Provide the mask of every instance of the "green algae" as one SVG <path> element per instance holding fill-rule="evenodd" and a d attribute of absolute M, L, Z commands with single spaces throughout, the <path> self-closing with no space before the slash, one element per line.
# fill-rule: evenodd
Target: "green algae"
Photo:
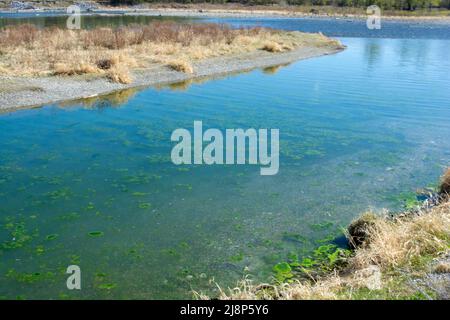
<path fill-rule="evenodd" d="M 304 236 L 300 234 L 288 232 L 284 232 L 282 235 L 282 239 L 285 241 L 292 242 L 296 243 L 303 244 L 307 242 L 307 238 Z"/>
<path fill-rule="evenodd" d="M 243 252 L 239 252 L 239 253 L 230 257 L 230 261 L 233 262 L 239 262 L 243 260 L 244 258 L 244 254 Z"/>
<path fill-rule="evenodd" d="M 133 191 L 132 196 L 138 197 L 142 197 L 147 195 L 150 193 L 140 192 L 134 192 Z"/>
<path fill-rule="evenodd" d="M 392 194 L 387 197 L 388 199 L 397 203 L 400 203 L 404 209 L 408 210 L 416 208 L 421 205 L 421 202 L 418 200 L 417 195 L 415 192 L 403 192 L 401 193 L 396 195 Z"/>
<path fill-rule="evenodd" d="M 17 271 L 13 269 L 9 269 L 5 276 L 8 278 L 13 279 L 19 282 L 25 283 L 29 283 L 29 284 L 41 281 L 54 279 L 55 275 L 54 273 L 49 271 L 44 273 L 38 272 L 27 273 L 17 272 Z"/>
<path fill-rule="evenodd" d="M 92 231 L 87 234 L 91 237 L 102 237 L 104 234 L 104 232 L 100 231 Z"/>
<path fill-rule="evenodd" d="M 87 210 L 94 210 L 95 208 L 95 207 L 94 203 L 90 202 L 89 202 L 87 206 L 84 208 Z"/>
<path fill-rule="evenodd" d="M 102 283 L 97 286 L 97 288 L 104 290 L 111 290 L 116 288 L 117 286 L 117 284 L 113 283 Z"/>
<path fill-rule="evenodd" d="M 69 212 L 71 213 L 63 214 L 58 216 L 57 219 L 63 221 L 70 221 L 75 220 L 80 218 L 80 214 L 76 212 Z"/>
<path fill-rule="evenodd" d="M 294 274 L 292 273 L 292 269 L 289 263 L 285 262 L 280 262 L 273 267 L 273 271 L 275 276 L 275 279 L 280 282 L 283 282 L 294 277 Z"/>
<path fill-rule="evenodd" d="M 46 251 L 44 246 L 40 245 L 38 245 L 35 250 L 35 251 L 37 255 L 41 255 L 45 253 Z"/>
<path fill-rule="evenodd" d="M 27 231 L 25 227 L 25 222 L 8 222 L 4 226 L 10 233 L 11 240 L 4 241 L 1 245 L 1 248 L 6 250 L 22 248 L 31 241 L 33 237 Z"/>
<path fill-rule="evenodd" d="M 333 223 L 329 221 L 323 221 L 325 222 L 312 224 L 309 225 L 311 229 L 316 230 L 314 231 L 319 231 L 328 229 L 332 227 L 333 225 Z"/>
<path fill-rule="evenodd" d="M 51 234 L 46 236 L 46 240 L 49 241 L 55 240 L 58 236 L 58 234 Z"/>
<path fill-rule="evenodd" d="M 192 190 L 192 185 L 190 184 L 184 184 L 178 183 L 177 185 L 176 183 L 176 188 L 180 188 L 188 190 Z"/>
<path fill-rule="evenodd" d="M 138 206 L 140 209 L 148 209 L 152 207 L 151 203 L 143 202 L 145 203 L 139 203 Z"/>
<path fill-rule="evenodd" d="M 123 181 L 126 184 L 133 184 L 137 185 L 148 184 L 153 181 L 161 179 L 161 175 L 140 173 L 135 175 L 130 176 L 126 176 Z"/>
<path fill-rule="evenodd" d="M 73 254 L 69 256 L 70 263 L 73 264 L 77 265 L 80 264 L 81 260 L 81 257 L 78 255 Z"/>
<path fill-rule="evenodd" d="M 64 188 L 49 192 L 48 191 L 45 195 L 52 200 L 58 200 L 62 199 L 64 200 L 68 200 L 73 196 L 73 192 L 69 189 L 71 188 Z"/>

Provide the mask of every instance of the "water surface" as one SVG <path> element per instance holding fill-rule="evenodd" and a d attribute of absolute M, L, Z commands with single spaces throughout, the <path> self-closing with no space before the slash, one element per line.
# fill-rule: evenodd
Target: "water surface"
<path fill-rule="evenodd" d="M 211 291 L 211 278 L 223 286 L 232 285 L 246 273 L 261 281 L 270 281 L 272 266 L 293 254 L 306 257 L 312 248 L 331 241 L 350 220 L 368 208 L 399 210 L 417 189 L 435 183 L 444 166 L 450 162 L 450 90 L 449 40 L 340 38 L 349 47 L 342 53 L 208 81 L 173 85 L 169 87 L 123 92 L 103 98 L 10 113 L 0 116 L 0 284 L 0 296 L 6 298 L 190 298 L 192 289 Z M 280 128 L 280 172 L 274 176 L 260 176 L 258 166 L 175 166 L 170 162 L 171 132 L 178 127 L 192 130 L 193 120 L 202 120 L 205 127 L 225 128 Z M 65 269 L 71 263 L 82 268 L 82 291 L 72 292 L 65 288 Z"/>

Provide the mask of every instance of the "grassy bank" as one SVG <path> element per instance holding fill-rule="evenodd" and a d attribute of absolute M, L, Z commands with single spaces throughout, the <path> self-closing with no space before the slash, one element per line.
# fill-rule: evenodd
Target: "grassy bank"
<path fill-rule="evenodd" d="M 262 28 L 232 29 L 228 26 L 215 24 L 181 24 L 170 22 L 156 22 L 146 25 L 140 25 L 117 28 L 99 28 L 91 30 L 72 30 L 56 28 L 39 29 L 30 25 L 13 26 L 4 28 L 0 33 L 0 75 L 9 76 L 91 75 L 104 76 L 114 82 L 129 83 L 133 81 L 130 71 L 164 65 L 179 72 L 194 73 L 192 63 L 214 57 L 236 56 L 261 50 L 275 53 L 288 51 L 304 47 L 340 47 L 339 43 L 320 34 L 309 34 L 297 32 L 288 32 Z"/>
<path fill-rule="evenodd" d="M 248 278 L 240 282 L 237 287 L 220 291 L 219 299 L 285 299 L 289 300 L 304 299 L 450 299 L 450 167 L 442 178 L 439 188 L 435 194 L 420 207 L 400 213 L 387 213 L 382 216 L 369 212 L 352 222 L 347 231 L 350 249 L 316 250 L 314 256 L 316 260 L 306 259 L 300 262 L 294 261 L 281 263 L 273 267 L 277 280 L 268 284 L 255 284 Z M 210 298 L 201 294 L 196 294 L 200 298 Z"/>

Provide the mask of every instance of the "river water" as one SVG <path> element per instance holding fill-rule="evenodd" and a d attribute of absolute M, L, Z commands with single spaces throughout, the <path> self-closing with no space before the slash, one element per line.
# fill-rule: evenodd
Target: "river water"
<path fill-rule="evenodd" d="M 292 30 L 319 31 L 338 37 L 348 47 L 344 52 L 287 65 L 202 81 L 141 90 L 130 90 L 100 98 L 2 114 L 0 122 L 0 297 L 11 299 L 122 298 L 160 299 L 192 297 L 192 290 L 214 293 L 213 279 L 223 287 L 230 286 L 247 274 L 260 281 L 271 281 L 273 265 L 294 255 L 305 257 L 317 246 L 331 242 L 351 220 L 369 208 L 399 210 L 406 204 L 414 202 L 416 189 L 432 185 L 450 161 L 450 30 L 446 25 L 406 24 L 374 34 L 369 30 L 347 27 L 349 23 L 364 23 L 319 19 L 315 24 L 310 20 L 257 19 L 219 20 L 236 25 L 262 25 Z M 172 131 L 178 128 L 192 129 L 194 120 L 202 120 L 204 128 L 278 128 L 280 132 L 280 170 L 276 176 L 261 176 L 256 165 L 226 166 L 175 166 L 170 159 Z M 67 291 L 65 270 L 69 264 L 80 265 L 82 272 L 82 291 Z"/>

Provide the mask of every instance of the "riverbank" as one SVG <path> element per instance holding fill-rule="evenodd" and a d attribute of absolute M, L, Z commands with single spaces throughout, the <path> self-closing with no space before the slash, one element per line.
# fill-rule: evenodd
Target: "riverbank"
<path fill-rule="evenodd" d="M 290 261 L 277 264 L 274 268 L 278 280 L 268 284 L 255 284 L 248 278 L 239 283 L 237 287 L 226 290 L 220 289 L 219 299 L 278 299 L 293 300 L 316 299 L 423 299 L 429 300 L 450 298 L 450 168 L 448 168 L 435 193 L 430 193 L 421 206 L 399 213 L 386 213 L 382 215 L 368 212 L 352 222 L 347 231 L 350 249 L 339 249 L 334 251 L 316 250 L 313 258 L 306 258 L 301 261 Z M 208 299 L 208 296 L 196 293 L 199 299 Z"/>
<path fill-rule="evenodd" d="M 123 28 L 119 31 L 104 28 L 76 33 L 69 30 L 38 30 L 24 32 L 12 28 L 10 33 L 6 32 L 1 40 L 3 56 L 0 66 L 2 72 L 0 88 L 0 110 L 4 111 L 20 108 L 26 108 L 69 100 L 85 98 L 101 95 L 124 89 L 178 82 L 199 78 L 214 76 L 290 63 L 295 61 L 339 52 L 344 48 L 339 42 L 319 34 L 309 34 L 269 30 L 261 28 L 232 30 L 225 26 L 211 25 L 191 25 L 167 23 L 158 24 L 138 28 Z"/>
<path fill-rule="evenodd" d="M 95 8 L 89 10 L 88 14 L 108 14 L 158 16 L 171 16 L 175 17 L 179 16 L 201 18 L 253 18 L 258 17 L 271 18 L 325 18 L 348 19 L 367 19 L 367 13 L 365 8 L 322 6 L 289 6 L 271 5 L 273 6 L 257 5 L 250 6 L 236 3 L 222 4 L 201 4 L 155 3 L 149 3 L 136 6 L 114 6 L 96 5 Z M 417 10 L 413 11 L 397 10 L 382 10 L 381 15 L 382 19 L 389 20 L 414 20 L 428 22 L 446 22 L 450 23 L 450 10 Z M 36 9 L 20 10 L 13 10 L 6 7 L 0 8 L 0 12 L 9 13 L 44 13 L 50 11 L 57 11 L 64 13 L 66 9 L 72 2 L 68 1 L 65 4 L 60 2 L 58 3 L 39 4 Z"/>
<path fill-rule="evenodd" d="M 281 18 L 298 18 L 307 17 L 312 18 L 363 19 L 367 19 L 367 14 L 365 8 L 332 7 L 322 6 L 266 6 L 262 5 L 252 6 L 248 6 L 237 4 L 178 4 L 150 4 L 145 8 L 139 8 L 119 7 L 125 14 L 135 14 L 148 15 L 202 17 L 237 18 L 266 17 Z M 414 20 L 430 22 L 432 21 L 441 22 L 450 22 L 450 11 L 428 12 L 424 10 L 416 12 L 396 11 L 382 11 L 382 18 L 388 20 Z M 101 7 L 105 10 L 117 10 L 118 7 Z"/>

